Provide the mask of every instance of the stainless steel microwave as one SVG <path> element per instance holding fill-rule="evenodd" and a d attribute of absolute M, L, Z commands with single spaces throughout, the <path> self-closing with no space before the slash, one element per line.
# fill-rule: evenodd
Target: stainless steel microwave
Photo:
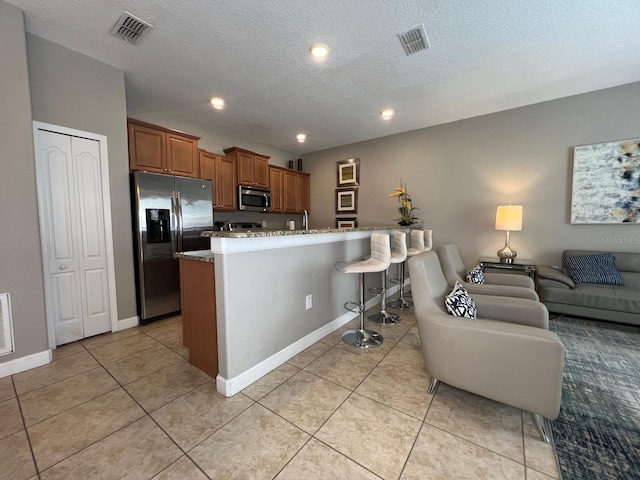
<path fill-rule="evenodd" d="M 271 192 L 268 190 L 239 185 L 238 188 L 238 200 L 239 210 L 248 211 L 268 212 L 271 207 Z"/>

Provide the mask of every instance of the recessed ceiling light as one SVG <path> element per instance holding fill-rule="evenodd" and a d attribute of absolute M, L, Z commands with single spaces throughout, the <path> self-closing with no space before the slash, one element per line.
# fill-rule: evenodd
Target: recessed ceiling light
<path fill-rule="evenodd" d="M 223 109 L 224 107 L 224 101 L 222 98 L 216 97 L 212 97 L 214 98 L 211 98 L 210 102 L 214 109 Z"/>
<path fill-rule="evenodd" d="M 325 60 L 327 56 L 329 51 L 329 47 L 324 44 L 316 44 L 311 47 L 310 51 L 313 57 L 316 61 L 321 62 Z"/>
<path fill-rule="evenodd" d="M 304 143 L 306 139 L 306 135 L 303 133 L 298 133 L 296 137 L 298 142 L 300 143 Z"/>
<path fill-rule="evenodd" d="M 393 117 L 394 113 L 395 112 L 391 109 L 386 109 L 382 111 L 381 114 L 382 119 L 387 120 L 391 119 Z"/>

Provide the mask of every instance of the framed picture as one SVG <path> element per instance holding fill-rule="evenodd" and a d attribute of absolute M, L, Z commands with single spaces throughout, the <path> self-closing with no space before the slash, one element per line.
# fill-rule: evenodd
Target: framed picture
<path fill-rule="evenodd" d="M 609 224 L 640 223 L 640 200 L 638 196 L 638 187 L 640 180 L 640 138 L 574 147 L 571 207 L 571 224 Z"/>
<path fill-rule="evenodd" d="M 336 189 L 336 214 L 343 213 L 357 213 L 357 188 L 351 189 Z"/>
<path fill-rule="evenodd" d="M 355 217 L 351 217 L 347 218 L 336 218 L 336 228 L 354 228 L 358 226 L 357 223 L 357 218 Z"/>
<path fill-rule="evenodd" d="M 353 158 L 346 160 L 337 162 L 337 186 L 359 186 L 359 170 L 360 158 Z"/>

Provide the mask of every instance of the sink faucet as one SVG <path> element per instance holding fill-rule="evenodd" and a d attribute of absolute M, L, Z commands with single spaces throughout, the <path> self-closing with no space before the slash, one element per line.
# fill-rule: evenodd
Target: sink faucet
<path fill-rule="evenodd" d="M 304 211 L 303 224 L 304 230 L 308 231 L 309 230 L 308 217 L 308 213 L 306 209 Z"/>

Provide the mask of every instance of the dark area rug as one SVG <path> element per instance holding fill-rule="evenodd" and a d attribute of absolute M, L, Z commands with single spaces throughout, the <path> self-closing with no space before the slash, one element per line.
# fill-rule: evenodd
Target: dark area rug
<path fill-rule="evenodd" d="M 559 335 L 566 349 L 566 354 L 561 408 L 559 418 L 551 424 L 562 480 L 585 479 L 640 479 L 640 328 L 567 316 L 561 316 L 550 320 L 550 329 Z"/>

